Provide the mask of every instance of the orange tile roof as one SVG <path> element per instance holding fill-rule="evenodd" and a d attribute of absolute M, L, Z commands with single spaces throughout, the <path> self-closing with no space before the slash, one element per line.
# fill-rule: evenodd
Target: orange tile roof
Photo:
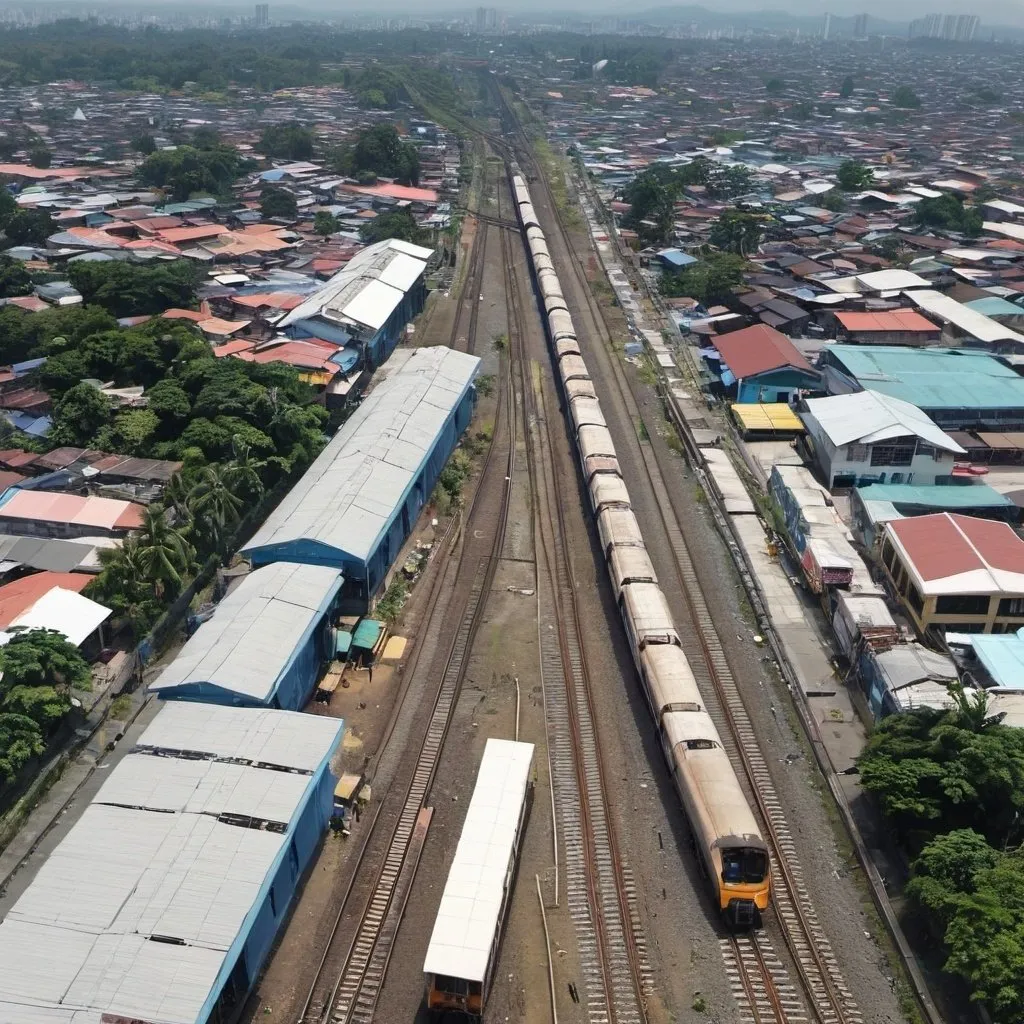
<path fill-rule="evenodd" d="M 216 317 L 209 317 L 197 322 L 199 329 L 205 333 L 220 335 L 230 335 L 242 330 L 250 324 L 252 320 L 229 321 Z"/>
<path fill-rule="evenodd" d="M 197 323 L 207 318 L 207 315 L 201 312 L 190 310 L 175 308 L 166 309 L 161 315 L 164 319 L 186 319 Z"/>
<path fill-rule="evenodd" d="M 343 184 L 339 187 L 343 190 L 365 195 L 387 197 L 401 200 L 416 201 L 428 203 L 435 203 L 438 199 L 438 193 L 432 189 L 410 187 L 393 184 L 382 184 L 371 186 L 352 186 Z"/>
<path fill-rule="evenodd" d="M 133 502 L 90 496 L 82 496 L 41 491 L 18 490 L 0 506 L 0 517 L 70 524 L 110 530 L 117 529 L 135 529 L 142 525 L 144 508 Z"/>
<path fill-rule="evenodd" d="M 862 312 L 840 311 L 834 314 L 846 330 L 856 332 L 929 332 L 940 333 L 940 328 L 922 315 L 911 309 L 899 309 L 885 312 Z"/>
<path fill-rule="evenodd" d="M 0 629 L 5 629 L 56 586 L 79 593 L 86 587 L 93 577 L 82 573 L 66 573 L 43 571 L 0 586 Z"/>
<path fill-rule="evenodd" d="M 172 228 L 157 231 L 156 233 L 161 240 L 174 244 L 210 238 L 228 233 L 228 229 L 224 226 L 219 224 L 208 224 L 200 226 Z"/>

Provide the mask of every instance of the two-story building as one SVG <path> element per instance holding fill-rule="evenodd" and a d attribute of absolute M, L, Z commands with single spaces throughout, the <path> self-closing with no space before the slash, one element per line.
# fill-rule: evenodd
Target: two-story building
<path fill-rule="evenodd" d="M 1008 524 L 948 513 L 932 515 L 886 522 L 879 555 L 885 572 L 914 626 L 924 635 L 930 628 L 943 633 L 1009 633 L 1024 627 L 1024 542 Z"/>
<path fill-rule="evenodd" d="M 914 405 L 883 393 L 868 390 L 859 392 L 803 401 L 799 411 L 807 431 L 808 447 L 829 489 L 859 486 L 874 483 L 915 484 L 945 484 L 951 482 L 955 457 L 965 455 L 963 448 Z"/>

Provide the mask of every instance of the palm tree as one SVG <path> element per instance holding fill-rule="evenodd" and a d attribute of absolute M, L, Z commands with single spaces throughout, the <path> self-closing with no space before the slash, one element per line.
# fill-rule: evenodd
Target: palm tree
<path fill-rule="evenodd" d="M 974 733 L 981 733 L 992 727 L 1001 723 L 1005 717 L 1005 712 L 989 716 L 989 696 L 987 691 L 981 688 L 969 690 L 960 681 L 948 683 L 946 688 L 953 702 L 956 724 L 961 728 Z"/>
<path fill-rule="evenodd" d="M 258 500 L 264 494 L 264 487 L 260 474 L 266 462 L 254 457 L 251 447 L 236 434 L 232 439 L 232 460 L 225 466 L 225 475 L 231 488 L 237 495 L 241 495 L 252 501 Z"/>
<path fill-rule="evenodd" d="M 202 468 L 197 483 L 191 493 L 189 502 L 197 531 L 207 530 L 211 539 L 211 550 L 219 551 L 226 539 L 225 532 L 227 527 L 238 520 L 244 502 L 231 488 L 226 470 L 213 465 Z"/>
<path fill-rule="evenodd" d="M 172 510 L 178 523 L 182 526 L 190 525 L 192 521 L 192 511 L 189 505 L 189 500 L 191 488 L 180 471 L 175 473 L 164 487 L 163 496 L 164 505 Z"/>
<path fill-rule="evenodd" d="M 183 578 L 193 563 L 195 555 L 194 550 L 181 532 L 170 525 L 165 512 L 161 506 L 150 506 L 145 513 L 142 527 L 138 534 L 138 547 L 137 558 L 145 579 L 152 585 L 155 596 L 162 597 L 169 585 L 180 586 Z"/>

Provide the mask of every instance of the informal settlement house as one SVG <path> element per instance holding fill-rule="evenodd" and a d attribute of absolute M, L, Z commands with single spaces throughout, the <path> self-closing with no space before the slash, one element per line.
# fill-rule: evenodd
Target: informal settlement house
<path fill-rule="evenodd" d="M 354 343 L 360 347 L 367 367 L 372 369 L 381 366 L 394 350 L 406 325 L 423 309 L 426 295 L 425 273 L 432 250 L 396 239 L 388 239 L 369 246 L 359 252 L 321 288 L 289 312 L 279 323 L 279 328 L 294 338 L 320 338 L 345 346 Z"/>
<path fill-rule="evenodd" d="M 153 1021 L 162 1024 L 197 1024 L 234 1019 L 256 980 L 328 822 L 335 782 L 329 765 L 344 732 L 342 720 L 267 709 L 242 709 L 174 702 L 162 707 L 133 749 L 121 760 L 0 925 L 0 1020 L 20 1024 L 66 1024 L 107 1021 Z"/>
<path fill-rule="evenodd" d="M 951 482 L 955 456 L 964 454 L 964 449 L 918 408 L 905 401 L 876 391 L 867 390 L 850 394 L 805 400 L 800 410 L 815 461 L 829 489 L 877 483 L 901 483 L 942 484 Z"/>
<path fill-rule="evenodd" d="M 383 377 L 241 552 L 256 566 L 281 561 L 333 567 L 345 575 L 344 596 L 364 605 L 379 587 L 432 492 L 442 470 L 472 416 L 475 394 L 473 381 L 481 360 L 441 346 L 395 353 L 384 370 Z"/>
<path fill-rule="evenodd" d="M 819 376 L 787 337 L 770 326 L 760 324 L 714 338 L 714 353 L 709 359 L 720 363 L 720 381 L 725 394 L 735 395 L 736 403 L 766 403 L 785 402 L 796 392 L 819 387 Z"/>
<path fill-rule="evenodd" d="M 891 521 L 885 525 L 881 548 L 881 563 L 914 624 L 922 634 L 930 629 L 946 632 L 1012 632 L 1024 626 L 1024 542 L 1008 524 L 947 513 Z"/>
<path fill-rule="evenodd" d="M 166 699 L 302 710 L 315 686 L 323 663 L 333 656 L 331 621 L 343 580 L 334 568 L 281 562 L 255 569 L 217 605 L 212 618 L 201 625 L 174 660 L 148 688 Z"/>

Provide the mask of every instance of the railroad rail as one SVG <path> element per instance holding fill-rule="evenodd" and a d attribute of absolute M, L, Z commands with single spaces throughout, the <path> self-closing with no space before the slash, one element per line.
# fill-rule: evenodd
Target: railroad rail
<path fill-rule="evenodd" d="M 635 463 L 648 482 L 671 549 L 686 608 L 688 621 L 676 623 L 686 650 L 702 653 L 689 659 L 704 694 L 716 696 L 719 707 L 708 706 L 724 738 L 730 735 L 729 754 L 741 778 L 745 778 L 771 847 L 773 896 L 779 930 L 798 974 L 807 1009 L 790 1001 L 773 1001 L 771 992 L 787 985 L 781 965 L 771 972 L 765 969 L 766 957 L 740 956 L 735 959 L 753 993 L 753 1003 L 774 1007 L 774 1020 L 794 1023 L 809 1019 L 825 1024 L 861 1024 L 863 1018 L 844 980 L 807 889 L 785 814 L 709 609 L 655 455 L 650 446 L 641 445 L 634 431 L 623 430 L 616 439 L 635 455 Z M 611 375 L 631 422 L 641 421 L 640 411 L 618 360 L 609 351 L 612 336 L 592 294 L 580 259 L 573 247 L 564 218 L 554 198 L 544 169 L 539 163 L 516 114 L 496 83 L 493 87 L 517 141 L 514 146 L 523 166 L 531 166 L 545 205 L 558 230 L 548 233 L 549 242 L 556 234 L 569 259 L 559 266 L 570 266 L 579 306 L 593 324 L 592 337 L 601 342 L 593 347 L 603 364 L 611 366 Z M 768 950 L 767 939 L 757 937 L 758 949 Z"/>
<path fill-rule="evenodd" d="M 461 616 L 457 620 L 437 692 L 416 758 L 412 776 L 380 868 L 373 879 L 371 890 L 358 919 L 352 939 L 345 945 L 343 920 L 351 886 L 339 911 L 325 953 L 298 1018 L 300 1024 L 368 1024 L 372 1021 L 432 813 L 427 803 L 441 753 L 484 611 L 505 538 L 515 460 L 515 405 L 510 374 L 505 374 L 495 418 L 495 428 L 471 509 L 466 516 L 455 594 L 466 595 Z M 443 613 L 435 603 L 427 630 L 450 631 Z M 366 837 L 354 869 L 357 873 L 362 866 L 370 836 Z M 474 285 L 474 273 L 471 268 L 465 286 Z"/>
<path fill-rule="evenodd" d="M 542 390 L 534 387 L 526 346 L 513 245 L 502 233 L 502 250 L 507 294 L 514 312 L 509 324 L 510 346 L 524 404 L 525 440 L 533 506 L 541 660 L 554 789 L 567 868 L 567 903 L 576 933 L 582 973 L 585 980 L 588 1019 L 596 1024 L 643 1024 L 646 1020 L 644 1000 L 652 980 L 639 930 L 633 882 L 625 867 L 610 818 L 604 768 L 591 700 L 590 681 L 571 572 L 564 512 L 563 478 L 552 461 L 556 440 Z"/>

